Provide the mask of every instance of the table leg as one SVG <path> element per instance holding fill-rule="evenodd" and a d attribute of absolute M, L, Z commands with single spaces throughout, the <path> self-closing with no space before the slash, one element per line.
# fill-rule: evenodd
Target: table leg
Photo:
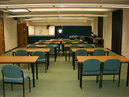
<path fill-rule="evenodd" d="M 57 48 L 55 46 L 55 61 L 56 63 L 57 52 Z"/>
<path fill-rule="evenodd" d="M 126 85 L 128 88 L 128 84 L 129 72 L 129 64 L 128 62 L 127 70 L 127 74 Z"/>
<path fill-rule="evenodd" d="M 73 58 L 72 63 L 74 71 L 75 69 L 75 52 L 72 53 Z"/>
<path fill-rule="evenodd" d="M 38 79 L 38 65 L 36 61 L 36 79 Z"/>
<path fill-rule="evenodd" d="M 35 73 L 34 68 L 34 64 L 32 63 L 31 65 L 32 69 L 32 73 L 33 83 L 33 87 L 35 87 Z"/>
<path fill-rule="evenodd" d="M 78 81 L 80 78 L 80 67 L 81 63 L 78 63 Z"/>
<path fill-rule="evenodd" d="M 48 70 L 49 62 L 49 52 L 47 52 L 47 68 Z"/>
<path fill-rule="evenodd" d="M 67 47 L 65 50 L 65 61 L 67 61 Z"/>
<path fill-rule="evenodd" d="M 62 45 L 63 57 L 64 55 L 64 44 L 62 44 Z"/>

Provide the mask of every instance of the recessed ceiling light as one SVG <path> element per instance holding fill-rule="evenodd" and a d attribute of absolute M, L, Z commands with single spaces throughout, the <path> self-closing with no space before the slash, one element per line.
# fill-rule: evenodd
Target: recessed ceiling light
<path fill-rule="evenodd" d="M 29 10 L 25 9 L 8 9 L 9 12 L 29 12 Z"/>

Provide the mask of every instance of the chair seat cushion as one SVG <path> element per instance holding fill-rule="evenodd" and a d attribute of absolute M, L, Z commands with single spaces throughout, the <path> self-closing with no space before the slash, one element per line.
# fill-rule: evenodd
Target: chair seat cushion
<path fill-rule="evenodd" d="M 82 72 L 82 75 L 100 75 L 100 72 L 96 71 L 92 71 L 94 72 Z"/>
<path fill-rule="evenodd" d="M 37 62 L 40 63 L 45 63 L 46 62 L 45 59 L 38 59 Z"/>
<path fill-rule="evenodd" d="M 22 77 L 20 78 L 11 78 L 5 77 L 4 80 L 4 82 L 15 83 L 23 83 L 23 81 Z M 29 77 L 29 75 L 24 74 L 24 80 L 28 79 Z"/>
<path fill-rule="evenodd" d="M 103 74 L 119 74 L 119 72 L 117 71 L 103 71 Z"/>

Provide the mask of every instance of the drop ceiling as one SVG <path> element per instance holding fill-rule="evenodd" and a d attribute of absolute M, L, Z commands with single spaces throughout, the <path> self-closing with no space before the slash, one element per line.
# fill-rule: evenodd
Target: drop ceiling
<path fill-rule="evenodd" d="M 66 23 L 72 22 L 81 23 L 79 22 L 86 23 L 87 21 L 91 21 L 96 17 L 106 17 L 105 13 L 110 12 L 124 8 L 129 8 L 129 0 L 117 0 L 117 4 L 116 5 L 116 0 L 0 0 L 0 10 L 6 13 L 8 13 L 7 17 L 10 18 L 18 17 L 22 19 L 25 22 L 30 22 L 28 23 L 35 22 L 43 22 L 47 24 L 53 24 L 58 22 L 58 24 L 63 22 Z M 19 11 L 16 10 L 21 10 L 21 12 Z"/>

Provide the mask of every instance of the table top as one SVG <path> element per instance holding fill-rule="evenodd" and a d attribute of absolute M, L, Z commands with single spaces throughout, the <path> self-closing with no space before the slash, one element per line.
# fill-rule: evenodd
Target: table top
<path fill-rule="evenodd" d="M 46 45 L 35 45 L 38 47 L 44 47 L 48 45 Z M 57 47 L 58 45 L 53 44 L 49 44 L 53 46 L 53 47 Z"/>
<path fill-rule="evenodd" d="M 87 44 L 76 44 L 80 47 L 83 47 Z M 65 44 L 64 47 L 70 47 L 72 45 L 70 44 Z M 95 48 L 95 45 L 91 45 L 94 46 Z"/>
<path fill-rule="evenodd" d="M 70 43 L 74 44 L 78 44 L 78 42 L 71 41 L 73 42 Z M 62 44 L 65 44 L 67 42 L 62 42 Z M 86 44 L 89 42 L 84 42 Z"/>
<path fill-rule="evenodd" d="M 48 44 L 52 42 L 53 41 L 48 41 L 46 42 L 47 41 L 41 43 L 43 43 Z M 59 42 L 55 42 L 53 43 L 60 44 L 60 42 Z M 40 42 L 38 42 L 33 43 L 36 44 Z"/>
<path fill-rule="evenodd" d="M 129 59 L 123 56 L 77 56 L 77 59 L 79 63 L 83 63 L 85 60 L 90 59 L 98 59 L 101 63 L 102 61 L 102 63 L 108 59 L 114 59 L 112 58 L 118 59 L 123 63 L 129 63 Z"/>
<path fill-rule="evenodd" d="M 28 52 L 41 51 L 46 52 L 50 52 L 50 48 L 23 48 L 23 50 L 26 50 Z M 15 49 L 10 52 L 16 52 L 16 50 L 20 50 L 19 49 Z"/>
<path fill-rule="evenodd" d="M 100 49 L 99 48 L 71 48 L 72 52 L 76 52 L 76 50 L 80 49 L 84 49 L 88 51 L 88 52 L 92 52 L 96 49 Z M 111 51 L 106 48 L 100 48 L 103 49 L 104 49 L 105 52 L 108 52 Z"/>
<path fill-rule="evenodd" d="M 39 56 L 0 56 L 0 61 L 1 65 L 3 63 L 35 63 L 37 60 Z"/>
<path fill-rule="evenodd" d="M 97 40 L 104 40 L 104 39 L 100 37 L 95 37 L 97 38 L 89 36 L 88 38 L 94 39 Z"/>

